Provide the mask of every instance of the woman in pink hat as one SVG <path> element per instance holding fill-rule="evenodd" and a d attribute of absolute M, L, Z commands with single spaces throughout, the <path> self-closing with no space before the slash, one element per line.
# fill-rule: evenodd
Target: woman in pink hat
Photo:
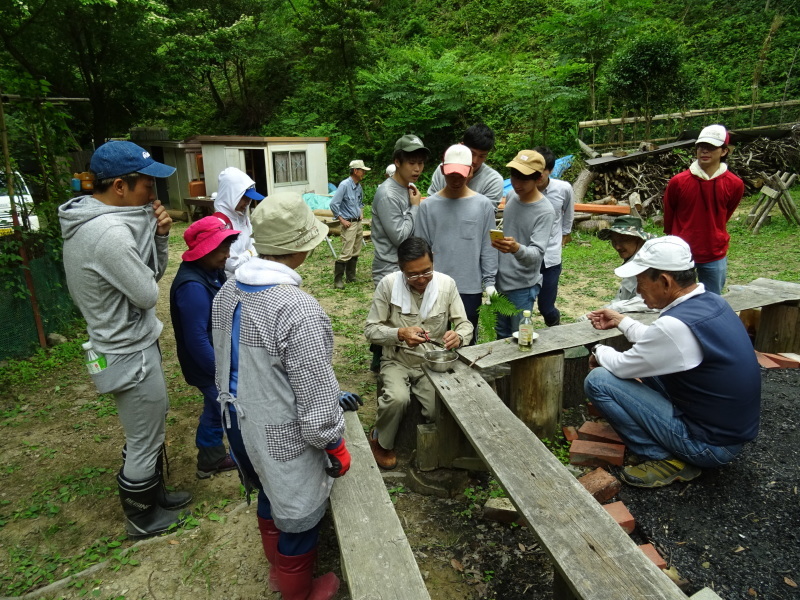
<path fill-rule="evenodd" d="M 211 336 L 211 313 L 213 299 L 226 280 L 225 267 L 232 246 L 241 232 L 227 228 L 217 217 L 206 217 L 195 222 L 183 234 L 189 249 L 182 254 L 182 261 L 170 290 L 170 312 L 176 340 L 178 358 L 186 382 L 198 388 L 204 397 L 204 408 L 199 420 L 196 436 L 196 445 L 198 449 L 197 478 L 207 478 L 218 472 L 234 469 L 236 465 L 223 444 L 223 430 L 216 386 L 214 354 Z"/>

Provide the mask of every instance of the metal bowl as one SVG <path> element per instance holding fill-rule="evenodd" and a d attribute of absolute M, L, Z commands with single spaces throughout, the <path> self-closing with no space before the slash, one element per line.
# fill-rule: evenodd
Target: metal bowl
<path fill-rule="evenodd" d="M 453 350 L 434 350 L 425 352 L 425 357 L 427 365 L 432 371 L 439 373 L 443 373 L 448 371 L 458 359 L 458 354 Z"/>

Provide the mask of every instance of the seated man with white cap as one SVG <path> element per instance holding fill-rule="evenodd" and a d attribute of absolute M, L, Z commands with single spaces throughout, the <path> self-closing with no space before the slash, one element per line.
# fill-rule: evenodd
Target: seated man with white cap
<path fill-rule="evenodd" d="M 621 476 L 626 483 L 639 487 L 660 487 L 676 481 L 689 481 L 700 475 L 700 468 L 719 467 L 732 461 L 741 451 L 745 442 L 752 441 L 758 433 L 760 406 L 760 371 L 744 325 L 724 299 L 706 291 L 702 283 L 697 283 L 695 265 L 688 245 L 675 235 L 648 240 L 634 258 L 614 270 L 619 277 L 636 276 L 640 293 L 648 307 L 660 310 L 661 316 L 649 327 L 606 307 L 588 314 L 595 329 L 606 330 L 617 327 L 634 346 L 623 353 L 599 344 L 594 347 L 590 359 L 590 372 L 584 383 L 586 395 L 608 420 L 632 452 L 643 462 L 623 469 Z"/>

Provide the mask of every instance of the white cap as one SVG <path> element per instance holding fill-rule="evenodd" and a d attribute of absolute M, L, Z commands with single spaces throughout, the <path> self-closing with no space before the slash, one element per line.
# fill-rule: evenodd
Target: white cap
<path fill-rule="evenodd" d="M 448 148 L 444 155 L 443 166 L 443 171 L 445 175 L 457 173 L 465 177 L 469 176 L 472 165 L 472 154 L 470 149 L 466 145 L 458 144 Z"/>
<path fill-rule="evenodd" d="M 692 259 L 691 250 L 686 242 L 677 236 L 665 236 L 646 241 L 642 247 L 632 259 L 615 269 L 615 274 L 623 278 L 637 275 L 651 268 L 666 271 L 684 271 L 692 268 L 696 265 Z"/>
<path fill-rule="evenodd" d="M 391 164 L 386 167 L 385 173 L 387 177 L 391 177 L 395 174 L 396 170 L 396 166 L 395 164 Z"/>
<path fill-rule="evenodd" d="M 705 127 L 700 133 L 695 143 L 695 144 L 706 143 L 718 147 L 728 144 L 729 136 L 725 127 L 721 125 L 716 124 Z"/>
<path fill-rule="evenodd" d="M 354 160 L 350 162 L 349 167 L 351 169 L 359 169 L 367 171 L 371 170 L 371 168 L 366 167 L 363 160 Z"/>

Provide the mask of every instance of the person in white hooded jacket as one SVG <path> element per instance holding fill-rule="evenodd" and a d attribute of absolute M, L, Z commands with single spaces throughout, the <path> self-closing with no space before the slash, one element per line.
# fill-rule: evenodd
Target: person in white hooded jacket
<path fill-rule="evenodd" d="M 257 254 L 252 240 L 252 228 L 249 215 L 249 206 L 253 200 L 260 201 L 265 198 L 255 190 L 255 182 L 246 173 L 235 167 L 228 167 L 219 174 L 217 195 L 214 201 L 215 216 L 219 218 L 230 228 L 242 232 L 230 248 L 230 255 L 226 262 L 225 268 L 226 276 L 231 280 L 236 269 Z"/>

